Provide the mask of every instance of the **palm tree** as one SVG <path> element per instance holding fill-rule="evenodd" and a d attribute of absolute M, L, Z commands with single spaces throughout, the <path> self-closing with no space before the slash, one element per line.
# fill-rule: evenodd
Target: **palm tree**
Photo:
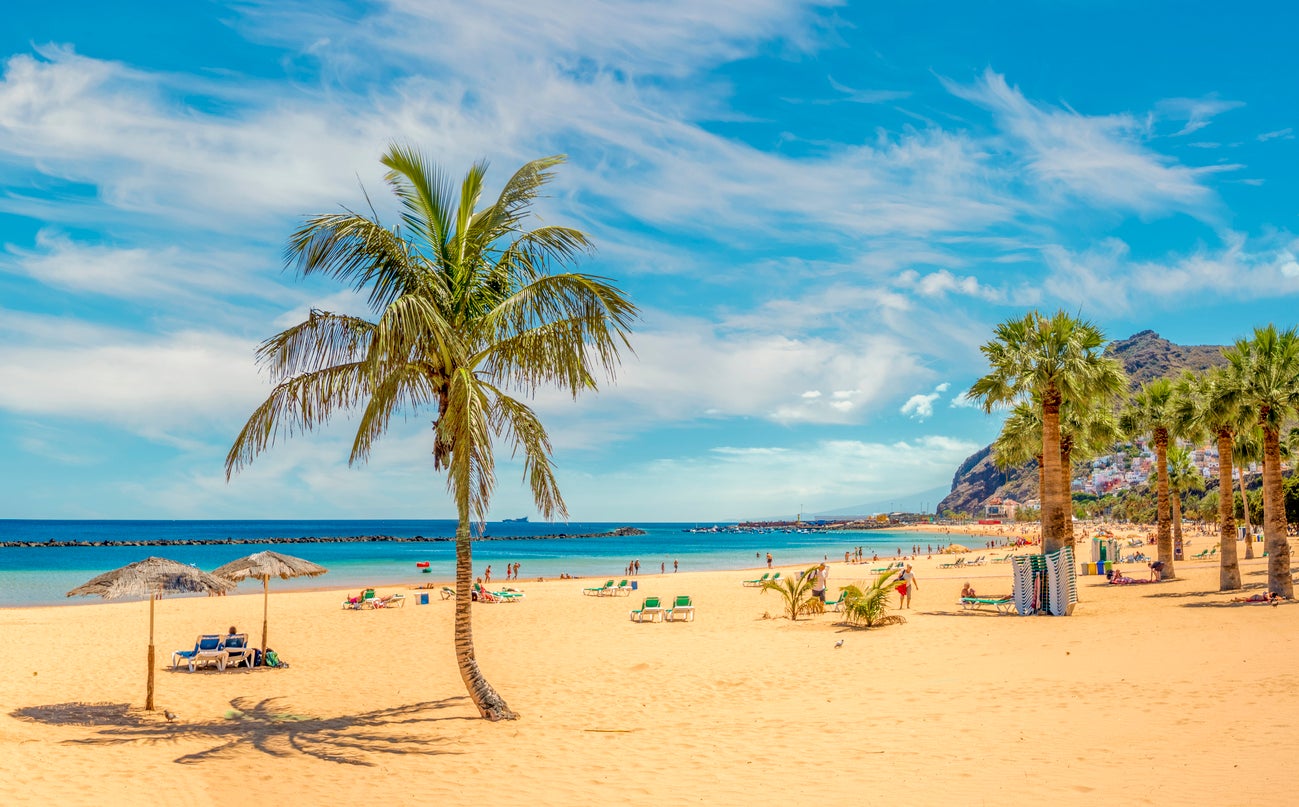
<path fill-rule="evenodd" d="M 1168 450 L 1168 466 L 1173 537 L 1175 549 L 1180 550 L 1183 544 L 1182 521 L 1182 494 L 1191 490 L 1204 490 L 1203 476 L 1194 464 L 1190 450 L 1180 445 L 1173 445 Z"/>
<path fill-rule="evenodd" d="M 1247 487 L 1247 473 L 1251 465 L 1262 461 L 1262 431 L 1254 421 L 1247 426 L 1243 426 L 1238 430 L 1234 445 L 1233 458 L 1236 468 L 1242 503 L 1242 514 L 1245 526 L 1246 538 L 1246 559 L 1254 559 L 1253 542 L 1253 534 L 1254 530 L 1252 520 L 1253 513 Z M 1250 412 L 1242 408 L 1241 417 L 1254 418 Z"/>
<path fill-rule="evenodd" d="M 1155 452 L 1155 463 L 1157 482 L 1157 559 L 1163 563 L 1161 579 L 1174 578 L 1172 537 L 1170 528 L 1171 516 L 1167 453 L 1175 424 L 1173 384 L 1168 378 L 1159 378 L 1148 382 L 1134 395 L 1128 407 L 1121 416 L 1122 429 L 1133 439 L 1150 434 Z"/>
<path fill-rule="evenodd" d="M 498 198 L 480 209 L 486 162 L 475 163 L 457 186 L 412 148 L 393 144 L 382 158 L 388 183 L 401 207 L 401 226 L 386 229 L 372 210 L 370 217 L 348 212 L 311 217 L 292 235 L 285 255 L 303 276 L 323 273 L 367 294 L 374 320 L 314 310 L 305 320 L 262 343 L 257 358 L 277 386 L 246 422 L 227 455 L 227 479 L 282 436 L 314 429 L 338 411 L 360 411 L 349 463 L 364 462 L 394 414 L 433 408 L 432 469 L 447 472 L 447 486 L 457 510 L 455 652 L 461 676 L 482 717 L 495 720 L 517 717 L 483 676 L 476 662 L 471 631 L 472 521 L 484 522 L 496 480 L 493 437 L 522 452 L 525 472 L 539 512 L 549 519 L 568 515 L 552 469 L 550 440 L 532 409 L 510 393 L 532 396 L 542 386 L 557 386 L 572 395 L 596 387 L 596 372 L 612 378 L 637 310 L 609 280 L 566 270 L 592 246 L 580 230 L 552 225 L 527 230 L 532 206 L 564 157 L 549 157 L 525 164 L 507 181 Z"/>
<path fill-rule="evenodd" d="M 895 569 L 882 572 L 864 589 L 857 585 L 850 585 L 843 588 L 844 611 L 848 622 L 868 628 L 905 622 L 902 616 L 888 613 L 889 596 L 897 589 L 897 582 L 895 578 L 900 572 Z"/>
<path fill-rule="evenodd" d="M 1220 591 L 1241 589 L 1241 581 L 1238 557 L 1232 476 L 1236 435 L 1241 427 L 1237 385 L 1231 375 L 1223 368 L 1216 368 L 1201 374 L 1185 373 L 1176 385 L 1175 418 L 1183 432 L 1199 440 L 1210 436 L 1216 440 L 1219 460 L 1219 485 L 1218 508 L 1220 571 Z M 1251 549 L 1247 541 L 1247 553 Z"/>
<path fill-rule="evenodd" d="M 797 621 L 798 615 L 808 611 L 809 603 L 813 600 L 812 593 L 817 567 L 813 567 L 794 577 L 783 577 L 779 579 L 771 579 L 763 581 L 761 588 L 762 593 L 769 591 L 776 591 L 783 599 L 786 613 L 791 621 Z"/>
<path fill-rule="evenodd" d="M 1067 519 L 1070 515 L 1068 486 L 1062 483 L 1060 410 L 1065 401 L 1079 403 L 1096 400 L 1104 394 L 1116 395 L 1122 388 L 1124 375 L 1116 360 L 1104 356 L 1105 337 L 1094 324 L 1074 318 L 1062 310 L 1047 318 L 1035 310 L 1021 318 L 1008 320 L 997 326 L 994 339 L 980 347 L 989 363 L 991 372 L 975 381 L 967 396 L 982 403 L 987 413 L 1002 405 L 1030 402 L 1041 411 L 1042 483 L 1042 531 L 1044 552 L 1054 552 L 1064 545 Z"/>
<path fill-rule="evenodd" d="M 1253 415 L 1263 434 L 1263 478 L 1264 536 L 1268 559 L 1269 591 L 1285 597 L 1293 597 L 1293 580 L 1290 568 L 1290 552 L 1282 486 L 1280 436 L 1286 421 L 1299 411 L 1299 336 L 1293 328 L 1279 332 L 1273 324 L 1263 328 L 1255 328 L 1253 338 L 1239 340 L 1225 352 L 1232 370 L 1240 379 L 1242 404 Z"/>
<path fill-rule="evenodd" d="M 1119 436 L 1116 417 L 1104 401 L 1097 401 L 1090 405 L 1082 406 L 1071 404 L 1062 406 L 1060 412 L 1061 436 L 1061 482 L 1067 492 L 1071 491 L 1073 461 L 1091 458 L 1112 447 Z M 1041 450 L 1041 410 L 1027 403 L 1019 403 L 1013 408 L 993 446 L 993 460 L 1003 470 L 1026 462 L 1031 459 L 1037 460 L 1039 472 L 1039 490 L 1044 486 Z M 1075 545 L 1071 518 L 1066 518 L 1062 544 Z"/>

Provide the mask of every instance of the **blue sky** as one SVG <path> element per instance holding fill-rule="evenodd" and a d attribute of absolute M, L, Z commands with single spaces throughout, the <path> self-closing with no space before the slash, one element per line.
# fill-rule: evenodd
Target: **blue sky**
<path fill-rule="evenodd" d="M 993 438 L 1000 424 L 959 396 L 984 368 L 978 349 L 996 323 L 1033 307 L 1081 312 L 1118 340 L 1148 327 L 1184 344 L 1228 343 L 1258 324 L 1292 325 L 1299 274 L 1295 184 L 1299 59 L 1290 41 L 1298 16 L 1290 4 L 1003 2 L 990 11 L 967 3 L 690 2 L 288 2 L 53 2 L 7 8 L 0 53 L 0 518 L 151 518 L 452 517 L 444 481 L 430 470 L 428 412 L 396 423 L 367 466 L 347 468 L 348 421 L 279 444 L 227 484 L 221 462 L 241 423 L 269 390 L 252 359 L 255 345 L 315 307 L 361 313 L 360 302 L 334 284 L 300 281 L 282 270 L 282 245 L 303 216 L 363 205 L 362 186 L 392 223 L 377 159 L 391 140 L 414 143 L 455 175 L 485 156 L 495 188 L 523 161 L 556 152 L 569 155 L 542 215 L 589 231 L 599 248 L 582 269 L 617 279 L 644 312 L 618 381 L 576 403 L 548 394 L 534 402 L 553 435 L 561 485 L 574 520 L 716 520 L 936 504 L 960 461 Z M 534 514 L 519 465 L 503 454 L 493 518 Z"/>

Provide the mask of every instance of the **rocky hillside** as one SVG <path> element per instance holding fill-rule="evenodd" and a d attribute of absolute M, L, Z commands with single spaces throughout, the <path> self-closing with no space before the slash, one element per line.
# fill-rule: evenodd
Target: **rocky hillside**
<path fill-rule="evenodd" d="M 989 498 L 1011 498 L 1021 502 L 1038 498 L 1037 468 L 1035 461 L 1003 473 L 996 468 L 991 459 L 991 445 L 968 457 L 954 474 L 951 492 L 937 505 L 936 512 L 940 514 L 947 510 L 977 515 Z M 1172 343 L 1147 329 L 1126 339 L 1113 342 L 1107 347 L 1107 354 L 1116 357 L 1124 366 L 1131 380 L 1131 387 L 1134 391 L 1144 383 L 1159 377 L 1180 375 L 1183 370 L 1199 371 L 1224 363 L 1220 346 L 1183 346 Z"/>

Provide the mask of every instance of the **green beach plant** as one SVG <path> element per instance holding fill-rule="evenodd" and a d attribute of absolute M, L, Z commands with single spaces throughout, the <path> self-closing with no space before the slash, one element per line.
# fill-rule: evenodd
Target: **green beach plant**
<path fill-rule="evenodd" d="M 786 616 L 792 621 L 797 621 L 799 614 L 808 614 L 808 602 L 813 599 L 812 594 L 812 589 L 815 578 L 816 567 L 811 567 L 800 575 L 785 577 L 773 580 L 767 580 L 762 583 L 761 590 L 764 594 L 768 591 L 775 591 L 781 596 Z"/>
<path fill-rule="evenodd" d="M 906 622 L 901 615 L 889 613 L 890 596 L 896 591 L 898 570 L 889 570 L 881 573 L 866 587 L 850 585 L 843 588 L 844 603 L 843 608 L 846 620 L 853 624 L 868 628 Z"/>
<path fill-rule="evenodd" d="M 533 205 L 564 157 L 547 157 L 523 165 L 505 184 L 497 199 L 481 207 L 487 163 L 475 163 L 457 185 L 413 148 L 392 144 L 381 160 L 401 212 L 399 226 L 386 228 L 372 209 L 369 217 L 348 211 L 311 217 L 291 236 L 285 257 L 301 276 L 327 275 L 366 295 L 373 319 L 311 309 L 306 319 L 263 342 L 256 357 L 276 386 L 239 432 L 226 458 L 227 479 L 280 438 L 319 427 L 339 411 L 359 414 L 348 464 L 366 461 L 394 415 L 433 410 L 432 471 L 445 471 L 457 518 L 454 647 L 461 678 L 482 716 L 493 721 L 518 717 L 484 678 L 476 661 L 471 631 L 472 521 L 485 522 L 496 481 L 494 443 L 499 440 L 520 454 L 538 512 L 548 519 L 568 516 L 554 476 L 549 437 L 532 408 L 523 402 L 545 387 L 557 387 L 572 396 L 597 388 L 597 373 L 612 379 L 638 310 L 611 281 L 569 269 L 593 248 L 585 232 L 562 226 L 529 227 Z"/>

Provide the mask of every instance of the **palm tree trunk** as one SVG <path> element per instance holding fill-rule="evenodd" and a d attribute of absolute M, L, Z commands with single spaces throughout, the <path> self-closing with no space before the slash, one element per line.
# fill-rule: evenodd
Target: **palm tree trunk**
<path fill-rule="evenodd" d="M 1161 581 L 1174 578 L 1170 508 L 1169 481 L 1167 463 L 1168 433 L 1165 428 L 1156 428 L 1154 432 L 1154 440 L 1156 452 L 1157 490 L 1157 558 L 1164 563 L 1161 575 Z"/>
<path fill-rule="evenodd" d="M 150 592 L 149 631 L 147 687 L 145 710 L 152 712 L 155 708 L 154 692 L 155 688 L 155 642 L 154 637 L 156 592 Z"/>
<path fill-rule="evenodd" d="M 454 641 L 457 664 L 468 693 L 480 712 L 481 717 L 494 721 L 509 719 L 517 719 L 518 715 L 511 710 L 501 697 L 487 681 L 478 667 L 474 652 L 471 624 L 472 551 L 468 497 L 457 495 L 459 521 L 456 534 L 456 597 L 454 619 Z M 468 481 L 461 489 L 467 490 Z"/>
<path fill-rule="evenodd" d="M 1236 528 L 1234 514 L 1234 497 L 1232 481 L 1233 449 L 1231 432 L 1227 430 L 1219 430 L 1218 435 L 1219 473 L 1220 581 L 1220 591 L 1237 590 L 1241 588 L 1241 581 L 1236 542 Z"/>
<path fill-rule="evenodd" d="M 1290 549 L 1288 541 L 1280 462 L 1279 431 L 1264 426 L 1263 479 L 1264 519 L 1264 535 L 1268 558 L 1269 591 L 1288 598 L 1293 598 L 1293 580 L 1290 568 Z"/>
<path fill-rule="evenodd" d="M 1174 555 L 1175 559 L 1182 559 L 1184 555 L 1181 550 L 1183 543 L 1180 491 L 1170 489 L 1170 500 Z"/>
<path fill-rule="evenodd" d="M 1072 438 L 1062 437 L 1061 442 L 1061 484 L 1065 509 L 1062 527 L 1062 544 L 1075 548 L 1075 556 L 1076 551 L 1073 527 L 1073 512 L 1071 484 L 1071 460 Z"/>
<path fill-rule="evenodd" d="M 1254 559 L 1253 544 L 1253 532 L 1245 482 L 1245 469 L 1243 465 L 1239 470 L 1239 482 L 1242 498 L 1243 517 L 1245 525 L 1245 539 L 1246 559 Z"/>
<path fill-rule="evenodd" d="M 1059 466 L 1061 459 L 1060 405 L 1061 397 L 1060 392 L 1052 387 L 1043 394 L 1042 441 L 1043 463 L 1043 481 L 1045 488 L 1042 492 L 1041 524 L 1043 553 L 1057 552 L 1063 545 L 1064 525 L 1064 503 L 1061 488 L 1061 472 Z"/>

